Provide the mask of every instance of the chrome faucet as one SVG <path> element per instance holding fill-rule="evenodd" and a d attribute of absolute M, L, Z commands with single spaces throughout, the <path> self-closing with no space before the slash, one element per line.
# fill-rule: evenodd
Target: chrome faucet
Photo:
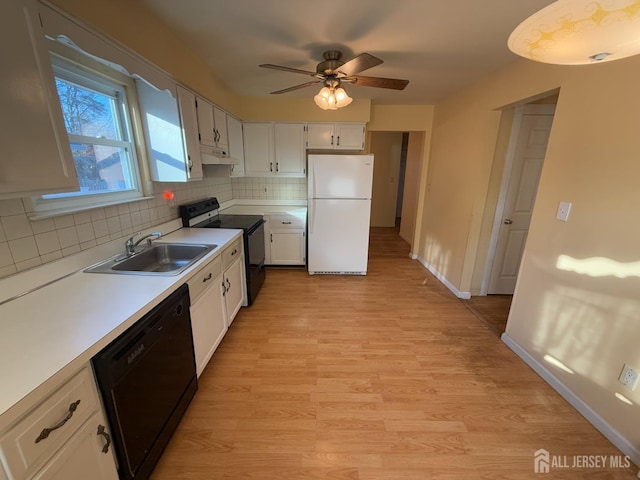
<path fill-rule="evenodd" d="M 126 255 L 129 256 L 136 254 L 136 248 L 142 241 L 147 240 L 147 248 L 150 248 L 154 239 L 158 239 L 162 236 L 162 232 L 153 232 L 144 236 L 137 240 L 134 244 L 134 238 L 142 232 L 138 232 L 130 237 L 125 243 Z"/>

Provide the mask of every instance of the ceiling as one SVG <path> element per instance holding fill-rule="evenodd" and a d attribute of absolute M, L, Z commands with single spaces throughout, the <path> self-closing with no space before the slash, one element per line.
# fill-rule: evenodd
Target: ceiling
<path fill-rule="evenodd" d="M 552 2 L 548 0 L 328 0 L 313 2 L 301 0 L 139 0 L 182 35 L 232 90 L 243 96 L 268 96 L 270 92 L 313 80 L 303 75 L 259 68 L 260 63 L 270 63 L 313 71 L 322 58 L 322 52 L 329 49 L 341 50 L 345 61 L 360 53 L 367 52 L 384 60 L 384 64 L 366 70 L 362 75 L 409 79 L 410 83 L 403 92 L 367 87 L 346 86 L 350 96 L 357 99 L 370 98 L 378 103 L 397 104 L 433 104 L 443 97 L 518 58 L 507 49 L 507 39 L 512 30 L 524 19 Z M 312 97 L 320 89 L 315 86 L 283 94 L 296 97 Z"/>

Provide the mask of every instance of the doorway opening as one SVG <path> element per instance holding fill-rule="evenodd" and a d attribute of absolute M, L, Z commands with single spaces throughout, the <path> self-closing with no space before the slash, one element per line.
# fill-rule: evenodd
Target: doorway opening
<path fill-rule="evenodd" d="M 393 228 L 399 236 L 409 244 L 412 250 L 415 230 L 419 184 L 419 173 L 423 150 L 425 132 L 399 132 L 375 131 L 370 133 L 369 142 L 369 151 L 374 154 L 374 170 L 371 213 L 371 227 Z"/>
<path fill-rule="evenodd" d="M 480 295 L 465 302 L 466 306 L 491 330 L 499 336 L 505 331 L 508 316 L 531 220 L 558 97 L 557 93 L 517 107 L 508 113 L 514 117 L 509 127 L 501 135 L 509 136 L 502 170 L 496 173 L 501 176 L 484 270 Z"/>

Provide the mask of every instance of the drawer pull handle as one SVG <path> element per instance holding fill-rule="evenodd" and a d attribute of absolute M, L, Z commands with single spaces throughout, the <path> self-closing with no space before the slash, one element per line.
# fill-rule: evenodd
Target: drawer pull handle
<path fill-rule="evenodd" d="M 35 441 L 36 444 L 43 440 L 47 438 L 50 434 L 50 433 L 66 424 L 72 417 L 78 406 L 81 400 L 77 400 L 77 401 L 70 404 L 66 417 L 53 427 L 43 429 L 38 437 Z"/>
<path fill-rule="evenodd" d="M 203 279 L 203 283 L 204 283 L 211 279 L 212 277 L 212 273 L 210 272 L 207 277 L 204 277 Z"/>
<path fill-rule="evenodd" d="M 103 447 L 102 450 L 103 453 L 108 453 L 109 448 L 111 444 L 111 439 L 110 435 L 106 432 L 105 427 L 106 426 L 100 425 L 99 425 L 97 429 L 97 435 L 102 436 L 104 436 L 106 443 Z"/>
<path fill-rule="evenodd" d="M 225 283 L 225 282 L 224 278 L 222 282 L 223 296 L 226 296 L 227 290 Z"/>
<path fill-rule="evenodd" d="M 282 221 L 282 224 L 289 225 L 293 223 L 290 221 Z"/>
<path fill-rule="evenodd" d="M 226 290 L 227 292 L 230 291 L 231 287 L 231 285 L 229 280 L 227 277 L 226 282 L 227 283 Z"/>

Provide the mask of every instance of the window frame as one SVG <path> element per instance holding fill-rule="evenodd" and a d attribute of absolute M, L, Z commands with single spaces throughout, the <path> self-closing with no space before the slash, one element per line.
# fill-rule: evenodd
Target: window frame
<path fill-rule="evenodd" d="M 43 217 L 75 212 L 89 209 L 149 199 L 145 194 L 150 190 L 148 171 L 144 166 L 146 155 L 134 79 L 125 74 L 71 48 L 56 41 L 50 40 L 50 56 L 55 78 L 66 80 L 111 96 L 115 91 L 119 96 L 117 110 L 117 121 L 123 140 L 112 140 L 102 139 L 94 144 L 126 148 L 133 189 L 111 192 L 82 194 L 78 192 L 70 192 L 40 195 L 25 199 L 33 217 Z M 69 143 L 85 143 L 91 138 L 67 133 Z"/>

